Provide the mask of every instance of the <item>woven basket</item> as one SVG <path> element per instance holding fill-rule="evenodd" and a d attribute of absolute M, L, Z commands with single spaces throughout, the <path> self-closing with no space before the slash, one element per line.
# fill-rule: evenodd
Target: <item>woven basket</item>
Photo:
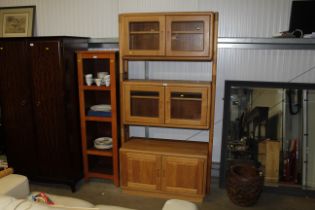
<path fill-rule="evenodd" d="M 240 206 L 250 206 L 255 204 L 259 198 L 262 191 L 263 185 L 263 176 L 260 176 L 259 172 L 256 167 L 251 164 L 238 164 L 230 167 L 230 169 L 227 175 L 227 185 L 226 185 L 228 196 L 233 203 Z"/>

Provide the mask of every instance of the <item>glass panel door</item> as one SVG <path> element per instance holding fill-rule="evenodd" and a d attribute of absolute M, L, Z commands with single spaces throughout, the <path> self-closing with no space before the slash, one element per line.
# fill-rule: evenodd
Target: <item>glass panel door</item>
<path fill-rule="evenodd" d="M 206 108 L 208 103 L 208 87 L 189 88 L 191 87 L 166 87 L 166 123 L 171 124 L 196 125 L 203 126 L 207 126 L 207 112 Z"/>
<path fill-rule="evenodd" d="M 124 37 L 125 40 L 128 45 L 126 54 L 133 55 L 164 55 L 165 38 L 165 34 L 164 29 L 165 25 L 164 23 L 165 19 L 164 16 L 150 16 L 148 17 L 127 17 L 125 21 L 125 25 L 126 25 L 125 29 L 127 29 L 126 33 Z"/>
<path fill-rule="evenodd" d="M 167 27 L 167 38 L 166 36 L 167 44 L 167 55 L 174 56 L 209 56 L 209 32 L 210 16 L 198 16 L 193 18 L 185 16 L 168 16 L 166 25 Z"/>
<path fill-rule="evenodd" d="M 144 85 L 131 85 L 127 84 L 124 86 L 125 92 L 125 101 L 126 99 L 125 108 L 125 118 L 126 122 L 142 123 L 146 123 L 157 124 L 164 123 L 164 89 L 163 87 Z"/>

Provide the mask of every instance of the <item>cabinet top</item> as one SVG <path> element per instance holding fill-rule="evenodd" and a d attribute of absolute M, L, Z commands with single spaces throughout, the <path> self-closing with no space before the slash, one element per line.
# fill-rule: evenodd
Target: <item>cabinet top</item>
<path fill-rule="evenodd" d="M 188 16 L 193 15 L 191 16 L 198 15 L 212 15 L 218 12 L 210 11 L 202 11 L 198 12 L 194 11 L 196 12 L 161 12 L 143 13 L 123 13 L 119 14 L 120 17 L 129 16 L 155 16 L 170 15 L 168 16 L 177 15 L 183 15 Z"/>
<path fill-rule="evenodd" d="M 37 36 L 35 37 L 2 37 L 1 36 L 0 41 L 4 41 L 19 40 L 33 40 L 31 41 L 38 40 L 48 40 L 65 39 L 81 39 L 86 40 L 90 39 L 87 37 L 83 37 L 69 36 Z"/>

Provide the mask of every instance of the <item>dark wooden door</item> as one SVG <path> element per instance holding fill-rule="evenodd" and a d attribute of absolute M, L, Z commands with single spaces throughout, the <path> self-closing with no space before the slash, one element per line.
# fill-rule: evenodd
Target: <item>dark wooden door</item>
<path fill-rule="evenodd" d="M 32 79 L 34 107 L 34 116 L 36 125 L 39 162 L 39 166 L 40 176 L 46 179 L 49 178 L 57 180 L 61 180 L 66 179 L 70 169 L 71 171 L 68 155 L 69 145 L 67 137 L 67 127 L 65 119 L 66 114 L 65 95 L 65 81 L 61 57 L 61 46 L 59 41 L 37 41 L 28 43 L 29 52 L 31 57 Z"/>
<path fill-rule="evenodd" d="M 37 160 L 38 160 L 36 152 L 37 148 L 36 139 L 34 131 L 32 109 L 32 93 L 30 82 L 31 75 L 28 66 L 28 58 L 25 46 L 27 44 L 23 41 L 7 41 L 5 42 L 0 42 L 0 99 L 2 115 L 2 121 L 4 129 L 7 153 L 9 165 L 14 168 L 15 172 L 21 174 L 25 175 L 31 178 L 37 174 L 36 167 L 38 165 Z"/>

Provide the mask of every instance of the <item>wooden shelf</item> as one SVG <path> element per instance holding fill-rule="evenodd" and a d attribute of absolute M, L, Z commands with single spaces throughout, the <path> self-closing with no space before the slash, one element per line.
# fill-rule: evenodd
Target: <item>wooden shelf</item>
<path fill-rule="evenodd" d="M 110 174 L 106 174 L 97 172 L 90 172 L 86 175 L 90 178 L 95 178 L 106 179 L 110 179 L 114 180 L 114 176 Z"/>
<path fill-rule="evenodd" d="M 140 34 L 138 35 L 145 34 L 158 34 L 161 32 L 157 31 L 139 31 L 135 32 L 130 32 L 131 35 L 137 35 Z"/>
<path fill-rule="evenodd" d="M 133 138 L 128 141 L 122 146 L 121 150 L 136 151 L 148 152 L 153 153 L 169 155 L 173 154 L 181 155 L 185 155 L 195 157 L 203 157 L 201 158 L 207 157 L 208 152 L 208 148 L 207 147 L 208 143 L 206 142 L 196 142 L 176 140 L 153 139 L 137 138 Z"/>
<path fill-rule="evenodd" d="M 170 33 L 175 34 L 202 34 L 205 32 L 201 31 L 173 31 Z"/>
<path fill-rule="evenodd" d="M 90 116 L 85 116 L 85 120 L 88 121 L 103 122 L 112 122 L 112 117 L 104 117 Z"/>
<path fill-rule="evenodd" d="M 109 91 L 111 90 L 111 86 L 108 87 L 104 86 L 97 86 L 91 85 L 93 86 L 80 86 L 80 89 L 85 90 L 92 90 L 105 91 Z"/>
<path fill-rule="evenodd" d="M 117 108 L 116 85 L 117 55 L 116 51 L 81 51 L 77 52 L 78 80 L 79 85 L 80 107 L 81 132 L 82 144 L 82 153 L 85 179 L 91 178 L 112 179 L 115 185 L 119 186 L 118 156 L 117 127 Z M 91 74 L 95 75 L 99 72 L 107 72 L 110 76 L 111 80 L 111 84 L 109 87 L 92 85 L 90 86 L 84 85 L 84 74 Z M 111 116 L 88 116 L 87 111 L 91 106 L 97 104 L 106 104 L 111 105 Z M 113 140 L 111 149 L 104 150 L 93 148 L 91 140 L 96 136 L 111 136 Z"/>
<path fill-rule="evenodd" d="M 113 156 L 113 152 L 112 149 L 104 150 L 97 149 L 95 148 L 90 148 L 92 149 L 88 149 L 87 152 L 88 155 L 93 155 L 100 156 L 111 157 Z"/>

